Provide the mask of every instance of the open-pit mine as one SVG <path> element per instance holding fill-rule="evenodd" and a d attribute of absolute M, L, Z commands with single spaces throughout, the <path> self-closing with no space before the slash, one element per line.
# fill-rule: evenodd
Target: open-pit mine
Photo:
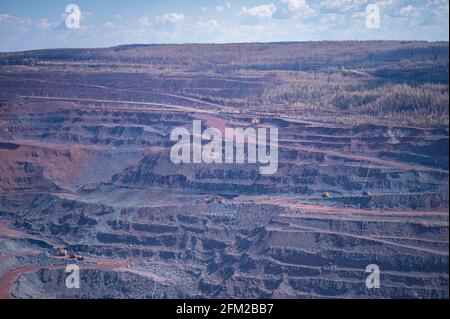
<path fill-rule="evenodd" d="M 449 298 L 449 210 L 448 42 L 377 42 L 342 42 L 206 45 L 139 45 L 97 49 L 46 50 L 0 54 L 0 298 L 440 298 Z M 202 129 L 215 128 L 223 133 L 226 128 L 278 128 L 278 168 L 274 174 L 260 174 L 260 163 L 234 163 L 224 162 L 174 163 L 170 156 L 172 130 L 182 127 L 191 132 L 193 121 L 201 121 Z M 80 288 L 66 287 L 66 265 L 79 266 Z M 379 267 L 379 288 L 366 286 L 368 264 Z"/>

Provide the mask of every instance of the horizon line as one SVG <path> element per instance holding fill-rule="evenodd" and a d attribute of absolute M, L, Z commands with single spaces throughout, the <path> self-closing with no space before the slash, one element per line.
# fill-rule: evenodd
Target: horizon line
<path fill-rule="evenodd" d="M 326 40 L 288 41 L 252 42 L 197 42 L 163 43 L 137 43 L 119 44 L 111 46 L 73 47 L 40 48 L 23 50 L 11 51 L 0 51 L 0 54 L 21 53 L 25 53 L 41 51 L 62 50 L 100 50 L 111 49 L 120 47 L 135 46 L 173 46 L 196 45 L 233 45 L 276 44 L 301 44 L 308 43 L 333 42 L 337 43 L 354 42 L 386 42 L 397 43 L 401 42 L 414 43 L 427 43 L 434 44 L 438 43 L 449 44 L 449 40 L 385 40 L 381 39 L 367 40 L 360 40 L 354 39 L 352 40 Z"/>

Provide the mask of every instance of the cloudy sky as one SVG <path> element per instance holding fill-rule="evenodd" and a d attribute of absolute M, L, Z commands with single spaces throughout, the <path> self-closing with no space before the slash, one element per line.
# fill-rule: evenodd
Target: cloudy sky
<path fill-rule="evenodd" d="M 0 51 L 14 51 L 47 48 L 74 47 L 102 47 L 134 43 L 192 43 L 263 42 L 325 40 L 372 40 L 370 39 L 448 41 L 449 37 L 449 0 L 443 0 L 239 0 L 129 0 L 125 1 L 93 0 L 75 0 L 71 1 L 51 0 L 42 1 L 28 0 L 0 0 Z M 80 10 L 79 28 L 68 27 L 66 9 L 68 4 L 76 4 Z M 375 17 L 374 4 L 380 10 L 379 26 Z M 74 19 L 69 19 L 71 23 L 76 23 Z"/>

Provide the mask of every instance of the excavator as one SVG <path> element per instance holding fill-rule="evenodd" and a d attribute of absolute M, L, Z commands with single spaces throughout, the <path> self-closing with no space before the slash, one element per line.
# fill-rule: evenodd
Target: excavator
<path fill-rule="evenodd" d="M 259 125 L 261 122 L 260 118 L 258 117 L 254 117 L 252 120 L 252 125 Z"/>

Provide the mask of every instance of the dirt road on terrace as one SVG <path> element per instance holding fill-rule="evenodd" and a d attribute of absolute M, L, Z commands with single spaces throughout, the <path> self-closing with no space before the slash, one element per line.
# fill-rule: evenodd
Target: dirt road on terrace
<path fill-rule="evenodd" d="M 0 236 L 16 238 L 24 238 L 28 236 L 29 237 L 28 235 L 20 231 L 13 229 L 9 226 L 8 222 L 3 220 L 0 220 Z"/>
<path fill-rule="evenodd" d="M 258 204 L 270 204 L 299 209 L 306 211 L 310 211 L 315 212 L 326 214 L 346 214 L 351 215 L 355 214 L 364 215 L 381 215 L 396 216 L 394 215 L 403 216 L 448 216 L 448 212 L 444 211 L 395 211 L 375 210 L 361 209 L 345 207 L 342 208 L 333 206 L 299 203 L 291 202 L 296 198 L 272 198 L 268 199 L 264 199 L 258 200 Z"/>
<path fill-rule="evenodd" d="M 61 101 L 76 102 L 102 103 L 117 104 L 122 104 L 138 106 L 144 106 L 161 107 L 168 108 L 169 112 L 171 109 L 185 112 L 200 113 L 204 113 L 213 114 L 218 112 L 216 111 L 207 110 L 177 105 L 167 104 L 148 102 L 124 101 L 118 100 L 91 99 L 70 98 L 54 97 L 32 96 L 21 96 L 21 98 L 35 100 Z"/>
<path fill-rule="evenodd" d="M 64 264 L 54 265 L 50 264 L 48 265 L 31 265 L 9 270 L 4 276 L 0 278 L 0 299 L 13 299 L 12 292 L 14 284 L 19 277 L 27 273 L 38 271 L 41 269 L 63 269 L 67 266 Z M 89 257 L 85 257 L 85 263 L 92 263 L 87 265 L 86 264 L 80 265 L 80 269 L 107 269 L 127 271 L 128 261 L 124 260 L 114 260 L 100 259 Z M 11 228 L 6 220 L 0 220 L 0 236 L 12 238 L 36 238 L 25 233 Z M 0 258 L 0 263 L 10 258 L 31 255 L 38 255 L 41 251 L 34 249 L 23 249 L 17 251 L 1 255 Z M 65 258 L 54 257 L 55 261 L 65 260 Z"/>
<path fill-rule="evenodd" d="M 13 299 L 12 292 L 15 281 L 21 276 L 27 273 L 38 271 L 41 269 L 65 269 L 66 265 L 50 265 L 46 266 L 42 265 L 31 265 L 11 270 L 4 275 L 0 280 L 0 299 Z M 91 263 L 95 263 L 92 265 L 80 265 L 80 269 L 85 270 L 112 269 L 110 270 L 120 269 L 123 271 L 124 267 L 126 267 L 128 263 L 127 261 L 119 260 L 104 260 L 92 258 L 89 257 L 84 260 Z"/>
<path fill-rule="evenodd" d="M 0 263 L 8 259 L 21 256 L 32 255 L 36 255 L 40 252 L 38 250 L 34 249 L 23 249 L 9 253 L 1 255 L 0 256 Z"/>

